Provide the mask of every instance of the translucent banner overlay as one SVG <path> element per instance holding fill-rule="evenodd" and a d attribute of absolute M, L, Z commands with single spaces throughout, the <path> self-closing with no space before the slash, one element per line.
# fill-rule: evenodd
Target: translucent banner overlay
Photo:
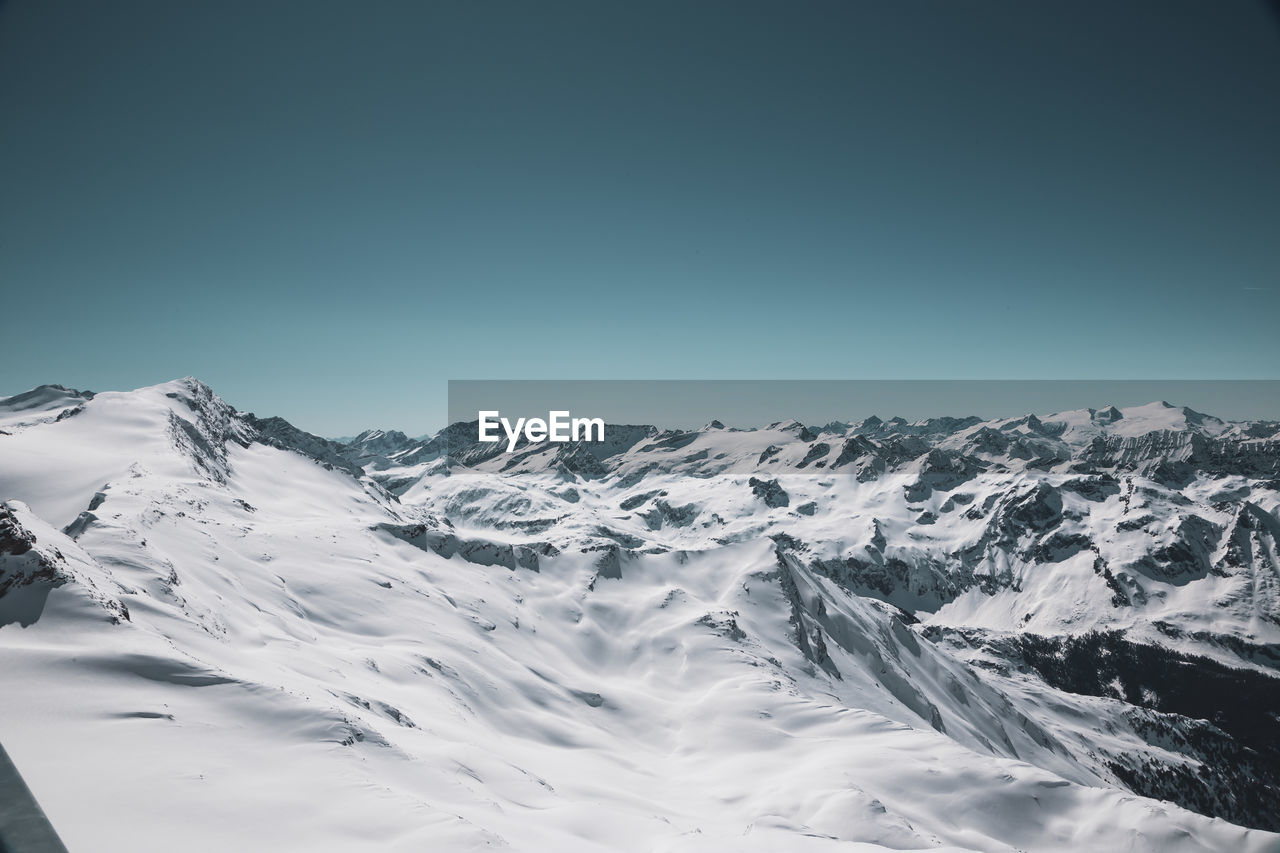
<path fill-rule="evenodd" d="M 698 476 L 771 471 L 825 475 L 857 472 L 856 459 L 872 454 L 912 453 L 919 445 L 964 455 L 983 443 L 1014 444 L 1014 452 L 1052 465 L 1070 460 L 1086 442 L 1166 432 L 1218 441 L 1270 439 L 1267 422 L 1280 421 L 1280 380 L 450 380 L 444 452 L 452 472 L 479 471 L 518 474 L 558 471 L 563 475 L 603 477 L 656 468 Z"/>

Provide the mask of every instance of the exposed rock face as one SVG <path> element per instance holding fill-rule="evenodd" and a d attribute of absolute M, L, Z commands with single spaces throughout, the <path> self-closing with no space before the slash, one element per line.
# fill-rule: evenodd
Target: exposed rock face
<path fill-rule="evenodd" d="M 1272 807 L 1280 793 L 1280 727 L 1276 726 L 1273 710 L 1280 706 L 1280 678 L 1257 671 L 1228 667 L 1211 659 L 1133 640 L 1120 631 L 1092 632 L 1072 637 L 1045 637 L 1032 634 L 996 637 L 977 631 L 950 632 L 934 628 L 925 633 L 938 640 L 950 640 L 983 650 L 988 659 L 1034 674 L 1069 694 L 1114 698 L 1130 705 L 1122 723 L 1166 754 L 1159 758 L 1099 747 L 1110 769 L 1135 792 L 1158 798 L 1171 799 L 1198 811 L 1249 825 L 1280 830 L 1280 818 Z"/>
<path fill-rule="evenodd" d="M 251 414 L 245 414 L 244 421 L 256 431 L 252 439 L 282 449 L 293 450 L 311 458 L 328 467 L 343 470 L 357 476 L 363 472 L 360 466 L 344 457 L 342 445 L 298 429 L 282 418 L 274 417 L 260 419 Z"/>
<path fill-rule="evenodd" d="M 502 566 L 509 569 L 521 568 L 538 571 L 540 558 L 557 555 L 559 549 L 547 542 L 533 542 L 517 544 L 495 542 L 476 538 L 461 538 L 455 534 L 450 523 L 446 520 L 442 523 L 435 520 L 416 524 L 381 524 L 376 528 L 419 548 L 433 552 L 447 558 L 458 555 L 470 563 L 485 566 Z"/>
<path fill-rule="evenodd" d="M 789 505 L 789 496 L 776 479 L 770 480 L 763 480 L 752 477 L 748 482 L 753 493 L 764 502 L 767 507 L 774 508 L 785 507 Z"/>
<path fill-rule="evenodd" d="M 129 620 L 128 608 L 111 593 L 112 584 L 102 569 L 70 540 L 35 517 L 26 505 L 16 501 L 0 502 L 0 627 L 15 623 L 24 627 L 34 624 L 39 619 L 51 591 L 72 583 L 92 601 L 101 607 L 112 621 Z"/>
<path fill-rule="evenodd" d="M 948 492 L 971 480 L 984 470 L 983 466 L 973 458 L 956 452 L 935 449 L 928 452 L 920 463 L 918 479 L 906 487 L 905 497 L 908 501 L 914 502 L 926 499 L 935 491 Z"/>
<path fill-rule="evenodd" d="M 1098 437 L 1077 458 L 1077 470 L 1093 472 L 1104 470 L 1142 473 L 1171 488 L 1182 488 L 1198 475 L 1235 476 L 1269 480 L 1280 477 L 1280 442 L 1273 439 L 1259 440 L 1248 437 L 1215 438 L 1192 432 L 1161 431 L 1138 437 Z"/>

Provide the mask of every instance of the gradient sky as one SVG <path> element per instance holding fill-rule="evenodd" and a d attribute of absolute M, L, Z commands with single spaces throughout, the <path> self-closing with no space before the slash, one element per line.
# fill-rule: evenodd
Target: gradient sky
<path fill-rule="evenodd" d="M 1280 26 L 1262 2 L 977 2 L 426 2 L 73 2 L 10 0 L 0 11 L 0 396 L 49 381 L 96 390 L 132 388 L 190 374 L 206 380 L 231 404 L 332 436 L 376 425 L 416 432 L 443 425 L 447 378 L 1277 378 L 1280 358 Z"/>

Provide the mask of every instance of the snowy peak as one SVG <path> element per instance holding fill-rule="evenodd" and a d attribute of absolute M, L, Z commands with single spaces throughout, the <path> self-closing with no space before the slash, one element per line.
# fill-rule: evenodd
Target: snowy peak
<path fill-rule="evenodd" d="M 64 408 L 92 398 L 94 392 L 71 389 L 61 385 L 54 384 L 37 386 L 29 391 L 9 397 L 0 398 L 0 410 L 9 413 L 40 411 L 52 408 Z"/>
<path fill-rule="evenodd" d="M 0 485 L 11 484 L 13 495 L 23 495 L 38 515 L 61 527 L 73 522 L 103 485 L 148 476 L 181 480 L 194 478 L 225 487 L 233 473 L 232 448 L 259 444 L 298 454 L 326 468 L 339 470 L 357 479 L 363 476 L 362 468 L 345 457 L 342 446 L 302 431 L 280 418 L 262 418 L 237 411 L 202 382 L 190 377 L 126 392 L 58 392 L 55 386 L 45 386 L 38 398 L 47 401 L 37 418 L 29 418 L 30 407 L 8 421 L 3 439 L 8 468 L 0 478 Z"/>
<path fill-rule="evenodd" d="M 72 415 L 84 402 L 93 399 L 95 393 L 67 388 L 61 385 L 42 385 L 23 393 L 0 399 L 0 433 L 10 431 L 28 424 L 48 421 Z"/>
<path fill-rule="evenodd" d="M 1221 436 L 1230 426 L 1218 418 L 1200 413 L 1186 407 L 1178 407 L 1162 400 L 1144 405 L 1119 409 L 1113 406 L 1100 410 L 1089 409 L 1064 412 L 1044 417 L 1044 421 L 1059 427 L 1063 439 L 1074 446 L 1080 446 L 1099 436 L 1108 437 L 1136 438 L 1155 432 L 1179 432 L 1194 433 L 1210 437 Z"/>

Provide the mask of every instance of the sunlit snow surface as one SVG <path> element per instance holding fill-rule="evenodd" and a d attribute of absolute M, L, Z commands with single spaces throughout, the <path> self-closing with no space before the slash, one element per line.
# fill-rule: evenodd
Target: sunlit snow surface
<path fill-rule="evenodd" d="M 903 501 L 918 470 L 890 471 L 872 481 L 808 471 L 781 475 L 789 505 L 769 508 L 736 470 L 702 476 L 660 471 L 620 487 L 624 474 L 589 481 L 552 468 L 446 476 L 436 461 L 401 470 L 413 482 L 395 498 L 369 477 L 361 480 L 288 449 L 268 445 L 205 387 L 188 379 L 132 392 L 42 399 L 0 417 L 0 490 L 10 525 L 30 542 L 0 557 L 0 673 L 0 739 L 71 851 L 329 850 L 724 851 L 894 850 L 1071 851 L 1280 850 L 1280 837 L 1130 794 L 1090 750 L 1147 747 L 1119 722 L 1120 700 L 1041 690 L 1027 675 L 993 673 L 923 637 L 927 624 L 1064 632 L 1174 620 L 1265 643 L 1280 640 L 1265 578 L 1209 575 L 1187 583 L 1148 584 L 1144 609 L 1099 610 L 1109 594 L 1087 550 L 1031 571 L 1016 557 L 981 571 L 1018 575 L 1018 584 L 949 595 L 854 595 L 813 568 L 809 558 L 840 555 L 879 535 L 918 553 L 951 553 L 980 532 L 978 520 L 916 521 L 956 489 Z M 1120 565 L 1128 534 L 1114 532 L 1121 494 L 1092 505 L 1068 498 L 1105 557 Z M 795 432 L 707 430 L 697 441 L 752 457 Z M 990 470 L 963 486 L 981 502 L 984 492 L 1065 474 Z M 620 509 L 627 496 L 664 490 L 667 507 L 694 506 L 692 518 Z M 1143 436 L 1140 420 L 1185 417 L 1160 407 L 1130 414 L 1122 436 Z M 1062 422 L 1087 445 L 1096 421 L 1087 412 Z M 1257 506 L 1275 517 L 1275 495 L 1256 494 Z M 804 551 L 779 547 L 780 532 L 806 543 Z M 1187 485 L 1217 494 L 1232 483 Z"/>

